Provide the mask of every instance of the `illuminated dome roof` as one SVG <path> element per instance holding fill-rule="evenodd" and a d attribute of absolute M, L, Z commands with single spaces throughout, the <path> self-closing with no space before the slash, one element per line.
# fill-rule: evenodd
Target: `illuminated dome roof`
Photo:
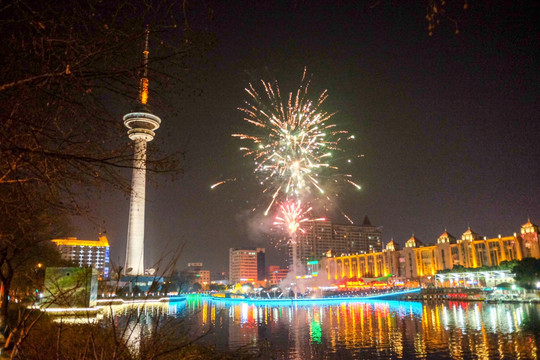
<path fill-rule="evenodd" d="M 522 234 L 529 233 L 533 233 L 538 232 L 538 225 L 533 224 L 530 220 L 529 218 L 528 221 L 528 222 L 521 227 L 521 232 Z"/>
<path fill-rule="evenodd" d="M 440 235 L 437 241 L 437 243 L 454 243 L 456 242 L 456 238 L 445 230 L 444 233 Z"/>
<path fill-rule="evenodd" d="M 527 223 L 521 226 L 524 227 L 538 227 L 538 225 L 534 224 L 529 220 L 531 219 L 528 219 Z"/>
<path fill-rule="evenodd" d="M 413 233 L 412 237 L 405 243 L 406 248 L 407 247 L 418 247 L 422 245 L 422 242 L 417 238 L 416 238 Z"/>
<path fill-rule="evenodd" d="M 386 250 L 393 251 L 399 250 L 400 248 L 399 244 L 398 244 L 392 239 L 386 246 Z"/>
<path fill-rule="evenodd" d="M 452 235 L 445 230 L 445 231 L 444 233 L 439 236 L 441 237 L 453 237 L 453 235 Z"/>
<path fill-rule="evenodd" d="M 470 226 L 467 231 L 463 233 L 462 238 L 462 240 L 470 240 L 470 241 L 474 240 L 481 239 L 481 236 L 475 232 L 470 229 Z"/>

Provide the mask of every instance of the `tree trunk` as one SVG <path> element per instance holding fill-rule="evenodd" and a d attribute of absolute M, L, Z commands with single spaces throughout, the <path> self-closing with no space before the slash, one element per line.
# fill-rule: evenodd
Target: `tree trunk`
<path fill-rule="evenodd" d="M 8 315 L 9 295 L 10 287 L 13 276 L 13 272 L 10 266 L 7 266 L 7 270 L 6 273 L 3 272 L 0 277 L 0 281 L 2 282 L 2 288 L 1 295 L 2 295 L 0 307 L 0 335 L 3 336 L 7 333 L 8 327 Z"/>

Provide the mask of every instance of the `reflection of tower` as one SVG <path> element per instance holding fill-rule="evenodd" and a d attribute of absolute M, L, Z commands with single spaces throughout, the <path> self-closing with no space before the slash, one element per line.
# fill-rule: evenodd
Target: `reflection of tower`
<path fill-rule="evenodd" d="M 150 113 L 147 106 L 148 94 L 148 49 L 149 31 L 147 28 L 145 40 L 145 47 L 143 53 L 143 75 L 140 81 L 140 88 L 136 111 L 125 115 L 123 119 L 125 125 L 128 129 L 128 136 L 134 143 L 134 154 L 132 180 L 132 188 L 131 193 L 127 240 L 125 270 L 126 275 L 144 275 L 144 234 L 146 167 L 146 154 L 147 142 L 153 140 L 155 133 L 153 131 L 160 127 L 161 119 Z"/>

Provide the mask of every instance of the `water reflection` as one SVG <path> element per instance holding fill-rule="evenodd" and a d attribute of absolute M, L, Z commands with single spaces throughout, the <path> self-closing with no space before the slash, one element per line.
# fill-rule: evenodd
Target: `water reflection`
<path fill-rule="evenodd" d="M 181 302 L 120 305 L 106 306 L 94 319 L 77 317 L 73 320 L 79 323 L 83 320 L 105 322 L 114 321 L 115 329 L 120 329 L 132 352 L 136 354 L 144 343 L 143 339 L 157 327 L 175 336 L 185 336 L 173 324 L 188 319 L 188 326 L 180 328 L 190 330 L 189 339 L 212 328 L 211 333 L 202 340 L 220 350 L 249 349 L 263 358 L 288 359 L 419 359 L 537 359 L 538 347 L 540 340 L 540 305 L 526 304 L 489 304 L 478 302 L 454 302 L 423 304 L 418 302 L 372 301 L 362 303 L 334 301 L 328 304 L 317 303 L 289 304 L 285 306 L 272 303 L 239 303 L 215 302 L 209 299 L 193 297 Z"/>
<path fill-rule="evenodd" d="M 539 336 L 534 326 L 530 329 L 521 325 L 539 322 L 540 306 L 528 304 L 493 304 L 458 302 L 434 304 L 423 304 L 415 302 L 369 302 L 361 303 L 347 302 L 324 305 L 318 304 L 279 306 L 272 304 L 225 303 L 199 299 L 188 301 L 186 309 L 199 310 L 193 314 L 198 324 L 204 327 L 212 327 L 216 330 L 206 341 L 224 349 L 247 347 L 257 348 L 266 341 L 271 344 L 271 351 L 263 356 L 290 359 L 329 358 L 398 358 L 497 359 L 501 358 L 522 359 L 537 359 Z"/>

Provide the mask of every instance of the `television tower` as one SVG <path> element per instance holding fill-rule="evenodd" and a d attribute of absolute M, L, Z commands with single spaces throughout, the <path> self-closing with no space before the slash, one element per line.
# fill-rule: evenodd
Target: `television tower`
<path fill-rule="evenodd" d="M 148 80 L 149 30 L 147 26 L 143 55 L 143 74 L 140 80 L 140 84 L 139 95 L 135 112 L 129 113 L 123 117 L 124 125 L 129 129 L 127 133 L 129 137 L 134 143 L 134 151 L 132 181 L 128 227 L 126 253 L 126 258 L 124 270 L 125 275 L 144 275 L 145 271 L 144 264 L 144 232 L 145 210 L 146 166 L 146 156 L 147 142 L 152 141 L 155 135 L 154 131 L 160 127 L 161 119 L 151 113 L 147 106 L 148 96 Z"/>

